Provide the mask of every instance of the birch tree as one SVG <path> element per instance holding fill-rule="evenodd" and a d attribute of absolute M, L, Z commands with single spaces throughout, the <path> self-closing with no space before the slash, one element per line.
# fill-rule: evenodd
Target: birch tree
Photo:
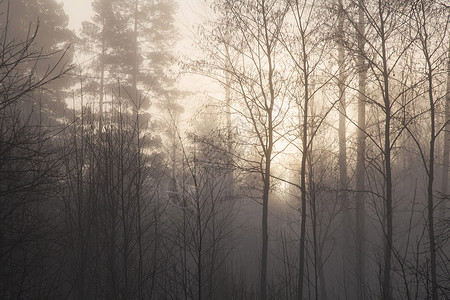
<path fill-rule="evenodd" d="M 211 67 L 209 74 L 223 83 L 229 82 L 232 92 L 241 99 L 241 103 L 233 105 L 233 112 L 238 114 L 245 123 L 242 132 L 250 142 L 249 143 L 255 159 L 245 160 L 251 164 L 245 168 L 250 168 L 259 174 L 262 188 L 261 195 L 262 214 L 261 225 L 262 236 L 261 241 L 260 299 L 267 300 L 267 292 L 269 229 L 268 211 L 271 185 L 271 169 L 275 143 L 281 138 L 276 133 L 282 123 L 284 116 L 283 112 L 289 104 L 283 100 L 287 89 L 286 83 L 281 80 L 282 67 L 280 47 L 278 40 L 286 15 L 287 7 L 284 3 L 268 0 L 260 0 L 253 2 L 233 0 L 234 1 L 218 1 L 213 4 L 217 12 L 222 13 L 216 26 L 218 30 L 213 31 L 209 38 L 214 41 L 214 49 L 208 49 L 209 54 L 216 62 Z M 225 71 L 226 75 L 218 74 L 217 70 Z M 224 46 L 232 51 L 223 52 Z M 234 32 L 231 37 L 227 32 Z M 229 55 L 233 51 L 233 56 Z"/>

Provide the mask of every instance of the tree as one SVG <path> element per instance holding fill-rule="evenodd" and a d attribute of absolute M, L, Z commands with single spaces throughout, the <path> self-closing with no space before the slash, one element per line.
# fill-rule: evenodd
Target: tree
<path fill-rule="evenodd" d="M 435 225 L 435 196 L 434 187 L 436 160 L 435 155 L 436 151 L 437 137 L 443 131 L 437 127 L 437 100 L 436 93 L 438 89 L 436 83 L 438 79 L 436 74 L 441 62 L 441 58 L 445 57 L 446 51 L 440 51 L 444 42 L 444 37 L 447 30 L 447 25 L 440 27 L 441 18 L 448 24 L 448 16 L 438 17 L 441 11 L 440 7 L 431 2 L 423 1 L 419 1 L 413 8 L 413 19 L 418 41 L 418 47 L 423 55 L 425 74 L 424 82 L 426 82 L 425 90 L 428 98 L 429 122 L 430 132 L 428 140 L 429 146 L 427 147 L 421 146 L 416 134 L 409 130 L 413 137 L 419 149 L 427 177 L 427 221 L 429 244 L 430 274 L 428 280 L 431 286 L 431 298 L 435 300 L 439 298 L 439 282 L 437 276 L 437 252 L 438 246 Z M 424 155 L 424 147 L 428 152 L 428 160 Z"/>
<path fill-rule="evenodd" d="M 146 0 L 135 0 L 131 1 L 117 0 L 98 0 L 93 2 L 93 9 L 95 14 L 91 22 L 83 22 L 82 35 L 88 50 L 101 59 L 96 59 L 93 67 L 100 75 L 96 81 L 98 86 L 96 90 L 102 104 L 106 86 L 115 87 L 119 81 L 124 90 L 122 96 L 132 107 L 144 99 L 143 107 L 147 109 L 152 98 L 171 100 L 178 94 L 173 87 L 174 82 L 173 75 L 168 71 L 174 60 L 171 50 L 175 35 L 174 23 L 175 3 L 171 0 L 152 1 Z M 103 105 L 99 106 L 103 111 Z"/>
<path fill-rule="evenodd" d="M 178 92 L 173 86 L 175 82 L 174 75 L 170 73 L 170 69 L 175 60 L 172 49 L 176 35 L 175 22 L 176 3 L 172 0 L 160 0 L 156 1 L 142 0 L 134 0 L 131 4 L 135 6 L 131 11 L 130 20 L 133 20 L 133 33 L 134 37 L 133 44 L 133 68 L 131 78 L 132 86 L 133 90 L 142 89 L 146 95 L 149 91 L 152 97 L 163 99 L 170 102 L 177 97 Z M 148 103 L 144 103 L 144 107 L 148 107 Z"/>
<path fill-rule="evenodd" d="M 138 106 L 134 109 L 135 113 L 131 115 L 121 103 L 118 96 L 117 102 L 106 115 L 102 132 L 96 126 L 99 117 L 87 106 L 83 106 L 79 116 L 75 111 L 73 123 L 65 140 L 66 170 L 62 188 L 65 201 L 65 223 L 67 232 L 66 247 L 75 250 L 67 257 L 68 265 L 72 266 L 67 271 L 74 287 L 73 294 L 80 297 L 136 298 L 141 299 L 157 294 L 156 284 L 159 280 L 158 272 L 162 255 L 161 227 L 163 205 L 159 200 L 160 190 L 164 169 L 162 158 L 158 151 L 159 138 L 151 134 L 148 115 Z"/>
<path fill-rule="evenodd" d="M 322 99 L 322 103 L 316 103 L 314 99 L 316 94 L 320 93 L 329 82 L 337 76 L 322 70 L 322 63 L 326 58 L 327 52 L 326 43 L 329 38 L 328 36 L 320 36 L 319 23 L 312 19 L 318 17 L 320 8 L 319 4 L 315 1 L 301 1 L 295 0 L 288 5 L 294 19 L 294 30 L 293 43 L 289 43 L 285 38 L 283 44 L 293 64 L 296 74 L 294 98 L 297 105 L 298 118 L 296 128 L 298 133 L 297 137 L 302 142 L 297 147 L 301 155 L 300 162 L 300 177 L 298 186 L 301 192 L 300 209 L 301 214 L 300 221 L 300 228 L 299 261 L 296 299 L 303 299 L 304 293 L 304 281 L 307 269 L 305 265 L 307 251 L 306 246 L 307 230 L 306 232 L 307 216 L 308 189 L 313 187 L 308 187 L 307 181 L 308 175 L 307 163 L 312 151 L 314 141 L 326 118 L 337 103 L 343 106 L 343 72 L 338 80 L 340 91 L 337 101 L 332 101 L 328 103 Z M 341 169 L 342 180 L 346 180 L 345 167 Z M 338 73 L 343 71 L 343 62 L 339 61 Z M 339 140 L 342 147 L 342 136 L 341 136 Z M 341 160 L 345 156 L 342 151 Z M 321 113 L 315 113 L 321 108 Z M 312 230 L 316 230 L 314 223 Z M 318 109 L 313 109 L 316 105 Z M 322 261 L 317 263 L 321 265 Z"/>
<path fill-rule="evenodd" d="M 401 2 L 396 3 L 381 1 L 375 2 L 361 1 L 356 3 L 359 10 L 359 22 L 350 21 L 357 33 L 357 45 L 351 43 L 353 51 L 364 58 L 359 61 L 360 67 L 360 88 L 359 92 L 362 102 L 364 98 L 378 110 L 382 118 L 380 130 L 381 137 L 377 138 L 369 133 L 369 128 L 361 123 L 359 130 L 366 128 L 365 135 L 380 154 L 382 163 L 378 165 L 374 160 L 372 166 L 381 175 L 383 182 L 382 192 L 378 194 L 383 202 L 383 214 L 378 217 L 381 221 L 384 242 L 381 282 L 382 299 L 392 299 L 392 257 L 394 252 L 393 237 L 394 202 L 393 185 L 393 169 L 392 165 L 395 146 L 405 127 L 398 125 L 398 116 L 410 102 L 405 104 L 400 101 L 404 91 L 412 88 L 404 86 L 403 90 L 397 89 L 397 84 L 406 84 L 398 81 L 394 78 L 398 66 L 404 63 L 406 54 L 411 47 L 413 40 L 401 38 L 407 31 L 408 18 L 406 17 L 409 7 Z M 367 62 L 368 70 L 374 81 L 376 92 L 372 95 L 367 91 L 363 94 L 365 81 L 364 60 Z M 361 133 L 360 138 L 360 151 L 364 150 Z M 361 122 L 363 122 L 363 105 L 361 105 Z M 360 277 L 358 285 L 362 284 L 363 277 Z M 362 25 L 367 25 L 365 33 Z M 362 187 L 361 181 L 357 190 Z M 363 48 L 365 43 L 369 49 Z M 360 12 L 364 12 L 363 17 Z M 363 206 L 360 207 L 362 213 Z"/>
<path fill-rule="evenodd" d="M 46 91 L 71 70 L 65 63 L 70 57 L 64 49 L 57 51 L 55 47 L 50 53 L 45 53 L 38 45 L 39 27 L 27 24 L 28 31 L 14 38 L 11 33 L 20 28 L 15 21 L 27 22 L 25 17 L 21 17 L 7 8 L 4 12 L 2 26 L 0 30 L 0 72 L 1 76 L 0 125 L 0 151 L 1 155 L 0 174 L 0 203 L 1 207 L 0 226 L 0 271 L 1 275 L 0 295 L 4 298 L 19 298 L 24 297 L 37 298 L 62 296 L 58 277 L 62 271 L 59 264 L 60 254 L 58 246 L 52 241 L 58 237 L 51 221 L 59 211 L 54 206 L 56 182 L 61 161 L 51 137 L 55 135 L 55 131 L 43 126 L 45 117 L 49 116 L 48 106 L 41 105 L 48 100 Z M 1 2 L 2 8 L 9 3 Z"/>
<path fill-rule="evenodd" d="M 441 177 L 442 180 L 441 185 L 441 191 L 444 196 L 448 193 L 448 176 L 450 160 L 450 107 L 450 41 L 449 41 L 447 57 L 447 84 L 446 91 L 445 112 L 444 121 L 445 119 L 444 132 L 443 159 L 442 163 L 443 165 Z M 441 220 L 445 220 L 447 206 L 445 200 L 441 205 Z"/>
<path fill-rule="evenodd" d="M 93 69 L 100 75 L 94 76 L 95 88 L 93 92 L 97 95 L 99 102 L 99 112 L 102 117 L 104 106 L 104 99 L 106 91 L 106 87 L 116 87 L 121 73 L 126 73 L 133 59 L 131 50 L 128 46 L 132 44 L 132 37 L 127 30 L 127 19 L 123 12 L 120 10 L 123 4 L 121 0 L 97 0 L 92 3 L 94 14 L 91 22 L 85 21 L 82 25 L 82 36 L 83 44 L 94 57 L 93 62 Z"/>
<path fill-rule="evenodd" d="M 215 13 L 219 13 L 219 20 L 213 26 L 219 29 L 208 33 L 208 43 L 213 42 L 213 47 L 207 46 L 206 51 L 215 62 L 207 68 L 206 72 L 224 84 L 228 83 L 232 91 L 241 98 L 242 102 L 233 106 L 233 111 L 243 119 L 247 125 L 243 132 L 250 141 L 249 145 L 252 149 L 254 157 L 247 167 L 259 173 L 261 185 L 262 217 L 261 223 L 262 233 L 260 283 L 260 296 L 263 300 L 267 299 L 268 246 L 269 242 L 268 223 L 268 215 L 269 195 L 271 187 L 271 168 L 275 143 L 282 138 L 276 134 L 283 121 L 283 107 L 289 107 L 288 103 L 284 101 L 286 84 L 280 80 L 283 72 L 281 67 L 277 67 L 278 63 L 284 64 L 279 58 L 283 56 L 278 53 L 280 46 L 278 40 L 287 10 L 287 6 L 283 3 L 263 0 L 252 3 L 241 1 L 218 1 L 214 2 Z M 225 72 L 226 75 L 217 73 L 217 70 Z M 228 33 L 233 31 L 233 37 Z"/>
<path fill-rule="evenodd" d="M 339 75 L 338 73 L 339 105 L 339 130 L 338 134 L 339 142 L 339 191 L 338 191 L 341 204 L 343 222 L 342 239 L 344 287 L 346 294 L 350 283 L 350 273 L 348 269 L 352 270 L 351 256 L 350 242 L 352 222 L 352 216 L 350 212 L 350 208 L 348 196 L 348 192 L 347 155 L 346 142 L 347 144 L 346 127 L 346 112 L 347 108 L 345 91 L 346 85 L 346 81 L 344 36 L 345 9 L 342 0 L 338 0 L 338 20 L 337 33 L 338 59 Z"/>
<path fill-rule="evenodd" d="M 365 212 L 365 153 L 366 127 L 366 119 L 365 115 L 366 105 L 366 91 L 367 69 L 367 64 L 365 58 L 365 31 L 364 8 L 364 0 L 358 1 L 358 21 L 357 26 L 358 48 L 357 57 L 358 79 L 358 115 L 357 130 L 358 134 L 357 139 L 357 150 L 355 198 L 356 216 L 356 243 L 357 247 L 356 258 L 357 296 L 363 300 L 365 297 L 365 273 L 366 265 L 365 261 L 366 251 L 365 241 L 366 237 Z"/>
<path fill-rule="evenodd" d="M 234 203 L 228 196 L 229 183 L 228 178 L 228 169 L 224 168 L 228 159 L 220 149 L 224 148 L 219 137 L 213 129 L 203 132 L 197 129 L 189 138 L 191 146 L 189 151 L 184 142 L 180 141 L 182 156 L 182 180 L 178 181 L 177 193 L 172 198 L 172 205 L 171 214 L 173 230 L 173 242 L 178 253 L 175 265 L 181 276 L 174 278 L 179 288 L 179 294 L 190 299 L 227 299 L 226 282 L 227 275 L 225 272 L 229 256 L 234 249 L 235 241 L 233 234 L 238 227 L 232 223 L 236 221 Z M 215 123 L 210 120 L 209 125 Z M 179 131 L 177 136 L 181 139 Z"/>
<path fill-rule="evenodd" d="M 33 52 L 35 58 L 40 55 L 39 59 L 30 60 L 27 64 L 23 59 L 20 66 L 25 68 L 38 77 L 45 77 L 48 72 L 61 72 L 70 66 L 73 56 L 73 48 L 70 46 L 74 39 L 74 34 L 67 28 L 68 18 L 60 4 L 54 0 L 34 1 L 12 0 L 5 0 L 0 2 L 0 10 L 4 13 L 0 16 L 3 26 L 2 42 L 5 47 L 15 45 L 30 43 L 28 50 Z M 67 95 L 63 90 L 71 85 L 71 76 L 65 76 L 57 80 L 46 83 L 46 90 L 43 89 L 34 97 L 39 98 L 43 120 L 54 125 L 62 114 L 66 106 L 64 100 Z M 65 55 L 61 56 L 61 51 L 65 51 Z M 53 70 L 48 67 L 52 66 Z"/>

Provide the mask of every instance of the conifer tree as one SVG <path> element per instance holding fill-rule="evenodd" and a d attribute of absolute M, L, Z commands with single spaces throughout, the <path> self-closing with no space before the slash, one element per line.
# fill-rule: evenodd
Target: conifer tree
<path fill-rule="evenodd" d="M 68 17 L 65 13 L 61 4 L 54 0 L 29 1 L 25 0 L 5 0 L 0 2 L 0 19 L 2 26 L 4 46 L 8 45 L 31 42 L 27 50 L 39 56 L 38 60 L 30 60 L 26 65 L 28 72 L 33 73 L 37 78 L 41 77 L 52 76 L 62 72 L 66 68 L 70 66 L 73 58 L 73 53 L 71 45 L 74 39 L 74 35 L 72 31 L 67 28 L 68 22 Z M 54 121 L 60 117 L 65 107 L 65 103 L 64 98 L 68 95 L 63 91 L 71 85 L 71 79 L 68 75 L 56 81 L 47 83 L 45 90 L 40 89 L 38 94 L 35 93 L 35 99 L 43 116 L 50 120 Z M 25 66 L 24 61 L 22 61 L 22 66 Z"/>

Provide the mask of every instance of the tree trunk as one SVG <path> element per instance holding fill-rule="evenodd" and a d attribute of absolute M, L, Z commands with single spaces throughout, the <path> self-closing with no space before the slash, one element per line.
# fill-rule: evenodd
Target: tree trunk
<path fill-rule="evenodd" d="M 431 124 L 430 143 L 428 184 L 427 189 L 427 197 L 428 203 L 427 207 L 428 211 L 428 225 L 430 248 L 430 264 L 431 274 L 432 296 L 432 300 L 438 300 L 437 294 L 438 292 L 437 288 L 436 267 L 436 249 L 434 229 L 434 205 L 433 192 L 434 170 L 434 163 L 435 141 L 435 118 L 434 105 L 432 93 L 432 80 L 431 75 L 429 75 L 430 91 L 429 89 L 430 99 L 430 118 Z"/>
<path fill-rule="evenodd" d="M 302 300 L 303 298 L 303 286 L 305 267 L 305 257 L 306 217 L 307 202 L 306 195 L 306 165 L 308 150 L 308 145 L 307 141 L 308 137 L 308 116 L 309 94 L 309 73 L 307 65 L 305 38 L 304 32 L 301 32 L 302 44 L 303 57 L 303 61 L 304 89 L 304 99 L 305 99 L 301 132 L 302 136 L 302 147 L 301 170 L 300 178 L 301 198 L 301 223 L 300 234 L 299 257 L 299 269 L 297 299 Z"/>
<path fill-rule="evenodd" d="M 270 99 L 266 110 L 268 123 L 267 128 L 267 140 L 264 153 L 265 162 L 263 178 L 264 182 L 263 199 L 262 197 L 263 205 L 262 228 L 262 251 L 261 274 L 261 300 L 267 300 L 267 277 L 268 243 L 268 205 L 270 186 L 271 167 L 273 146 L 273 117 L 272 113 L 274 108 L 275 94 L 273 78 L 274 72 L 274 64 L 272 60 L 272 46 L 270 41 L 267 20 L 265 1 L 263 0 L 261 4 L 263 21 L 264 23 L 264 34 L 268 67 L 268 85 L 270 94 L 269 95 Z"/>
<path fill-rule="evenodd" d="M 267 111 L 268 127 L 268 141 L 266 145 L 265 158 L 265 164 L 263 177 L 264 181 L 263 198 L 262 197 L 263 205 L 262 228 L 262 251 L 261 274 L 261 300 L 267 300 L 267 282 L 268 238 L 268 204 L 270 187 L 271 165 L 273 145 L 273 125 L 272 114 L 275 96 L 274 93 L 272 78 L 273 74 L 272 64 L 270 55 L 270 51 L 268 52 L 269 68 L 269 77 L 270 101 L 270 105 Z"/>
<path fill-rule="evenodd" d="M 423 45 L 423 48 L 427 65 L 428 83 L 428 94 L 430 109 L 430 130 L 431 128 L 430 137 L 429 161 L 428 174 L 427 199 L 428 221 L 428 229 L 430 248 L 430 268 L 431 276 L 432 298 L 434 300 L 438 300 L 438 293 L 436 261 L 436 247 L 434 227 L 434 207 L 433 186 L 434 182 L 435 156 L 436 127 L 435 122 L 436 117 L 435 114 L 435 106 L 433 94 L 434 87 L 433 84 L 433 68 L 430 55 L 428 51 L 426 28 L 426 24 L 424 22 L 425 40 L 422 41 Z"/>
<path fill-rule="evenodd" d="M 300 183 L 301 187 L 301 218 L 299 259 L 299 268 L 298 285 L 297 300 L 303 300 L 303 281 L 305 269 L 305 246 L 306 224 L 306 210 L 307 206 L 306 191 L 306 176 L 307 144 L 306 140 L 307 136 L 307 109 L 305 105 L 303 123 L 304 121 L 303 128 L 302 145 L 303 151 L 301 165 Z"/>
<path fill-rule="evenodd" d="M 450 41 L 447 60 L 447 78 L 446 97 L 445 108 L 444 141 L 443 159 L 442 166 L 442 174 L 441 191 L 443 199 L 444 199 L 440 205 L 440 220 L 445 220 L 446 214 L 446 202 L 449 200 L 445 199 L 448 190 L 448 178 L 450 158 L 450 97 Z"/>
<path fill-rule="evenodd" d="M 385 118 L 384 148 L 385 172 L 385 184 L 386 188 L 385 201 L 385 222 L 386 220 L 384 231 L 385 235 L 384 258 L 382 292 L 382 296 L 384 300 L 392 300 L 391 281 L 391 270 L 392 252 L 393 230 L 392 226 L 393 220 L 393 203 L 392 184 L 391 151 L 390 137 L 391 117 L 391 107 L 389 89 L 389 74 L 387 62 L 388 58 L 386 48 L 386 44 L 385 21 L 380 3 L 379 9 L 380 25 L 380 33 L 382 50 L 383 82 L 384 93 L 383 94 Z"/>
<path fill-rule="evenodd" d="M 366 97 L 365 99 L 367 71 L 364 51 L 364 43 L 365 28 L 364 13 L 363 9 L 364 5 L 364 0 L 359 0 L 358 32 L 358 48 L 360 52 L 357 59 L 358 71 L 358 108 L 357 141 L 356 182 L 356 192 L 355 196 L 356 210 L 356 263 L 357 295 L 358 299 L 365 299 L 365 233 L 365 182 L 365 155 L 366 123 L 365 113 Z"/>
<path fill-rule="evenodd" d="M 225 76 L 226 76 L 225 92 L 226 110 L 226 114 L 227 120 L 226 118 L 227 134 L 227 145 L 228 157 L 227 166 L 228 167 L 227 174 L 227 198 L 233 197 L 234 193 L 234 186 L 233 169 L 231 156 L 233 151 L 233 147 L 232 140 L 233 140 L 232 133 L 231 109 L 231 76 L 228 71 Z M 228 63 L 226 68 L 229 68 Z"/>
<path fill-rule="evenodd" d="M 344 46 L 343 48 L 344 10 L 342 0 L 338 0 L 338 25 L 337 29 L 338 41 L 338 63 L 339 71 L 338 78 L 339 100 L 339 126 L 338 130 L 339 148 L 339 155 L 338 159 L 339 169 L 339 186 L 338 197 L 341 205 L 342 227 L 341 236 L 343 256 L 343 281 L 346 298 L 349 298 L 349 290 L 351 263 L 351 250 L 350 246 L 351 226 L 351 217 L 348 198 L 347 155 L 346 154 L 346 118 L 345 79 Z"/>
<path fill-rule="evenodd" d="M 266 157 L 265 170 L 264 178 L 264 182 L 263 199 L 262 197 L 263 204 L 262 227 L 262 250 L 261 273 L 261 281 L 260 285 L 261 299 L 266 300 L 267 298 L 267 271 L 268 249 L 268 203 L 270 183 L 270 158 Z"/>

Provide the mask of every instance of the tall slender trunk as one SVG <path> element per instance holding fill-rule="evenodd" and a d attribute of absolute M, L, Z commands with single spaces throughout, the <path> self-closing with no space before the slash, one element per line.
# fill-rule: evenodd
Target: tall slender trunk
<path fill-rule="evenodd" d="M 427 197 L 428 203 L 427 207 L 428 211 L 428 229 L 430 248 L 430 260 L 432 295 L 432 300 L 438 300 L 438 295 L 436 269 L 436 247 L 434 229 L 434 204 L 433 193 L 434 171 L 435 139 L 435 112 L 431 86 L 430 87 L 430 117 L 431 125 L 429 157 L 429 172 L 428 176 Z M 429 79 L 431 85 L 432 77 L 431 79 L 431 75 Z"/>
<path fill-rule="evenodd" d="M 263 203 L 262 226 L 262 251 L 261 274 L 261 282 L 260 286 L 261 298 L 263 300 L 267 300 L 267 276 L 268 254 L 268 207 L 271 178 L 270 180 L 271 172 L 271 168 L 273 145 L 273 113 L 275 97 L 275 92 L 273 79 L 274 73 L 274 63 L 272 60 L 272 44 L 269 37 L 269 32 L 267 20 L 265 1 L 262 0 L 261 5 L 264 29 L 264 38 L 265 42 L 268 67 L 268 77 L 269 99 L 266 99 L 266 104 L 265 111 L 267 115 L 267 123 L 268 121 L 266 132 L 267 136 L 266 145 L 261 145 L 265 148 L 264 157 L 265 162 L 263 175 L 264 183 L 263 195 L 262 199 Z"/>
<path fill-rule="evenodd" d="M 123 127 L 123 119 L 122 112 L 119 112 L 119 135 L 120 140 L 119 151 L 119 159 L 117 176 L 118 182 L 118 189 L 120 200 L 120 216 L 122 227 L 123 242 L 122 251 L 122 261 L 123 283 L 122 292 L 124 299 L 129 297 L 129 260 L 130 242 L 131 244 L 129 233 L 128 222 L 130 207 L 129 198 L 125 194 L 125 184 L 124 180 L 125 174 L 125 151 L 124 146 L 127 141 L 125 141 L 124 134 L 125 129 Z"/>
<path fill-rule="evenodd" d="M 430 127 L 431 131 L 430 134 L 428 178 L 427 193 L 428 229 L 430 248 L 430 268 L 431 276 L 432 298 L 434 300 L 438 300 L 438 291 L 436 261 L 436 245 L 434 227 L 434 200 L 433 191 L 435 163 L 435 158 L 436 124 L 435 107 L 433 92 L 434 88 L 433 83 L 433 67 L 431 61 L 430 55 L 428 52 L 428 35 L 424 24 L 425 35 L 424 33 L 423 47 L 427 68 L 428 94 L 430 109 Z"/>
<path fill-rule="evenodd" d="M 306 140 L 307 136 L 307 108 L 305 107 L 303 120 L 304 124 L 303 126 L 302 147 L 303 151 L 301 165 L 300 181 L 301 189 L 301 219 L 300 238 L 299 261 L 299 268 L 298 285 L 297 300 L 303 300 L 303 281 L 305 269 L 305 247 L 306 225 L 306 211 L 307 207 L 306 202 L 307 201 L 306 196 L 306 164 L 307 156 L 306 158 L 307 150 L 307 144 Z"/>
<path fill-rule="evenodd" d="M 136 130 L 137 147 L 136 152 L 136 168 L 137 173 L 136 184 L 136 208 L 137 218 L 136 222 L 137 226 L 136 230 L 138 250 L 138 288 L 137 292 L 139 300 L 143 299 L 144 296 L 143 291 L 143 256 L 142 233 L 142 221 L 141 192 L 142 172 L 141 165 L 142 167 L 141 158 L 141 143 L 140 134 L 141 132 L 139 114 L 138 112 L 136 115 L 136 124 L 135 122 Z M 150 292 L 149 299 L 151 299 L 152 291 L 151 289 Z M 155 240 L 158 238 L 155 234 Z M 155 217 L 155 224 L 157 221 Z"/>
<path fill-rule="evenodd" d="M 80 258 L 78 279 L 79 283 L 78 288 L 78 297 L 85 298 L 86 282 L 86 267 L 87 263 L 89 228 L 88 229 L 89 224 L 85 224 L 85 220 L 87 212 L 87 208 L 85 204 L 84 192 L 85 188 L 83 179 L 83 175 L 85 171 L 84 167 L 85 157 L 85 139 L 84 124 L 85 118 L 84 113 L 83 78 L 80 73 L 80 83 L 81 113 L 80 117 L 81 125 L 80 146 L 78 146 L 76 131 L 73 137 L 74 138 L 75 152 L 75 157 L 77 165 L 77 182 L 76 180 L 77 187 L 76 198 L 78 201 L 78 222 L 77 226 L 79 235 L 79 252 Z M 74 108 L 74 121 L 76 120 L 75 111 L 75 105 Z"/>
<path fill-rule="evenodd" d="M 262 200 L 263 202 L 262 229 L 262 247 L 261 276 L 260 291 L 262 300 L 267 300 L 267 272 L 268 250 L 268 204 L 270 184 L 270 156 L 266 156 L 265 167 L 263 177 L 264 175 L 264 187 Z"/>
<path fill-rule="evenodd" d="M 356 181 L 356 192 L 355 196 L 356 208 L 356 263 L 357 295 L 358 299 L 365 299 L 365 248 L 365 237 L 366 233 L 365 224 L 365 158 L 366 120 L 365 115 L 366 97 L 365 99 L 367 71 L 364 50 L 365 21 L 364 18 L 364 0 L 359 0 L 358 27 L 358 48 L 360 53 L 357 58 L 358 72 L 358 103 L 357 144 Z"/>
<path fill-rule="evenodd" d="M 301 131 L 302 147 L 301 170 L 300 177 L 301 199 L 301 223 L 300 234 L 299 257 L 299 272 L 297 289 L 297 300 L 303 300 L 303 285 L 305 269 L 305 258 L 306 218 L 307 201 L 306 194 L 306 165 L 308 150 L 308 117 L 309 95 L 309 72 L 307 64 L 305 33 L 301 32 L 303 59 L 304 92 L 304 98 L 305 100 L 303 110 L 303 117 Z"/>
<path fill-rule="evenodd" d="M 271 174 L 271 168 L 273 145 L 273 125 L 272 114 L 275 94 L 272 80 L 273 72 L 271 59 L 269 53 L 269 75 L 270 103 L 267 112 L 268 126 L 267 130 L 268 138 L 264 155 L 265 161 L 263 177 L 264 181 L 263 197 L 262 198 L 263 204 L 262 227 L 262 252 L 261 275 L 261 300 L 267 300 L 267 275 L 268 253 L 268 206 L 270 187 L 271 182 L 270 178 Z"/>
<path fill-rule="evenodd" d="M 204 268 L 203 264 L 203 227 L 201 206 L 200 201 L 199 189 L 194 179 L 195 184 L 196 194 L 196 203 L 197 225 L 196 223 L 197 228 L 197 232 L 196 232 L 198 240 L 197 259 L 197 278 L 198 300 L 202 300 L 203 290 L 202 292 L 203 280 L 203 272 Z M 195 158 L 193 163 L 195 164 Z M 195 166 L 194 167 L 194 173 L 195 171 Z"/>
<path fill-rule="evenodd" d="M 390 300 L 392 295 L 391 294 L 391 268 L 392 252 L 393 230 L 392 226 L 393 218 L 393 209 L 392 186 L 391 160 L 390 137 L 390 109 L 387 109 L 386 115 L 385 128 L 385 144 L 384 142 L 385 160 L 386 191 L 385 200 L 385 234 L 384 257 L 383 280 L 383 284 L 382 288 L 384 300 Z"/>
<path fill-rule="evenodd" d="M 447 82 L 446 93 L 445 110 L 444 139 L 443 162 L 442 161 L 441 191 L 444 198 L 448 192 L 448 188 L 450 155 L 450 40 L 447 60 Z M 439 216 L 440 214 L 440 220 L 444 220 L 446 216 L 446 201 L 444 200 L 440 205 Z"/>
<path fill-rule="evenodd" d="M 384 257 L 382 293 L 383 300 L 392 300 L 391 277 L 392 246 L 393 236 L 393 230 L 392 226 L 393 218 L 393 203 L 392 180 L 391 155 L 391 142 L 390 138 L 391 116 L 391 108 L 389 88 L 389 74 L 387 62 L 388 58 L 387 56 L 386 43 L 385 22 L 382 9 L 381 1 L 379 4 L 380 32 L 382 51 L 382 62 L 383 70 L 382 74 L 383 78 L 383 95 L 385 118 L 384 130 L 385 130 L 384 136 L 385 184 L 386 191 L 385 198 L 385 221 L 386 221 L 384 230 L 385 234 Z"/>
<path fill-rule="evenodd" d="M 229 168 L 227 171 L 227 197 L 233 197 L 234 193 L 234 185 L 233 170 L 231 157 L 233 150 L 232 132 L 231 109 L 231 75 L 228 71 L 226 74 L 225 92 L 226 110 L 226 114 L 227 120 L 226 118 L 227 134 L 227 146 L 228 156 L 227 167 Z M 227 70 L 229 67 L 228 62 L 226 68 Z"/>
<path fill-rule="evenodd" d="M 182 167 L 183 173 L 181 174 L 182 178 L 182 186 L 181 191 L 182 195 L 181 197 L 183 205 L 183 216 L 182 239 L 182 245 L 181 249 L 182 261 L 182 277 L 184 300 L 188 299 L 189 292 L 188 281 L 188 241 L 189 237 L 187 235 L 188 230 L 188 225 L 187 207 L 188 203 L 187 200 L 186 185 L 187 185 L 185 176 L 184 171 L 186 167 L 186 162 L 184 156 L 182 159 Z M 175 176 L 175 159 L 173 165 L 173 176 Z M 175 124 L 174 127 L 174 137 L 176 133 L 175 130 Z M 175 148 L 175 136 L 174 138 L 174 150 Z M 173 177 L 174 183 L 175 185 L 175 177 Z"/>
<path fill-rule="evenodd" d="M 316 192 L 314 183 L 313 170 L 313 166 L 311 154 L 312 150 L 308 154 L 308 159 L 307 163 L 308 167 L 308 181 L 310 200 L 310 211 L 312 230 L 312 239 L 313 257 L 314 279 L 314 299 L 318 300 L 323 299 L 323 295 L 319 293 L 319 286 L 323 282 L 319 282 L 320 278 L 322 261 L 321 260 L 321 247 L 319 246 L 318 233 L 318 224 L 317 205 L 316 207 L 317 201 Z M 311 149 L 313 149 L 313 145 L 311 143 Z"/>
<path fill-rule="evenodd" d="M 343 254 L 342 268 L 345 294 L 347 299 L 351 293 L 349 290 L 351 269 L 351 251 L 350 247 L 351 225 L 351 217 L 348 198 L 347 155 L 346 150 L 346 127 L 345 123 L 346 119 L 346 109 L 345 86 L 346 77 L 345 75 L 344 48 L 343 44 L 344 16 L 344 9 L 342 0 L 338 0 L 338 25 L 337 29 L 338 41 L 338 63 L 339 71 L 338 78 L 339 100 L 339 126 L 338 130 L 339 148 L 339 155 L 338 159 L 339 169 L 339 186 L 338 197 L 341 205 L 342 215 L 342 223 L 343 229 L 341 233 L 342 248 Z"/>

